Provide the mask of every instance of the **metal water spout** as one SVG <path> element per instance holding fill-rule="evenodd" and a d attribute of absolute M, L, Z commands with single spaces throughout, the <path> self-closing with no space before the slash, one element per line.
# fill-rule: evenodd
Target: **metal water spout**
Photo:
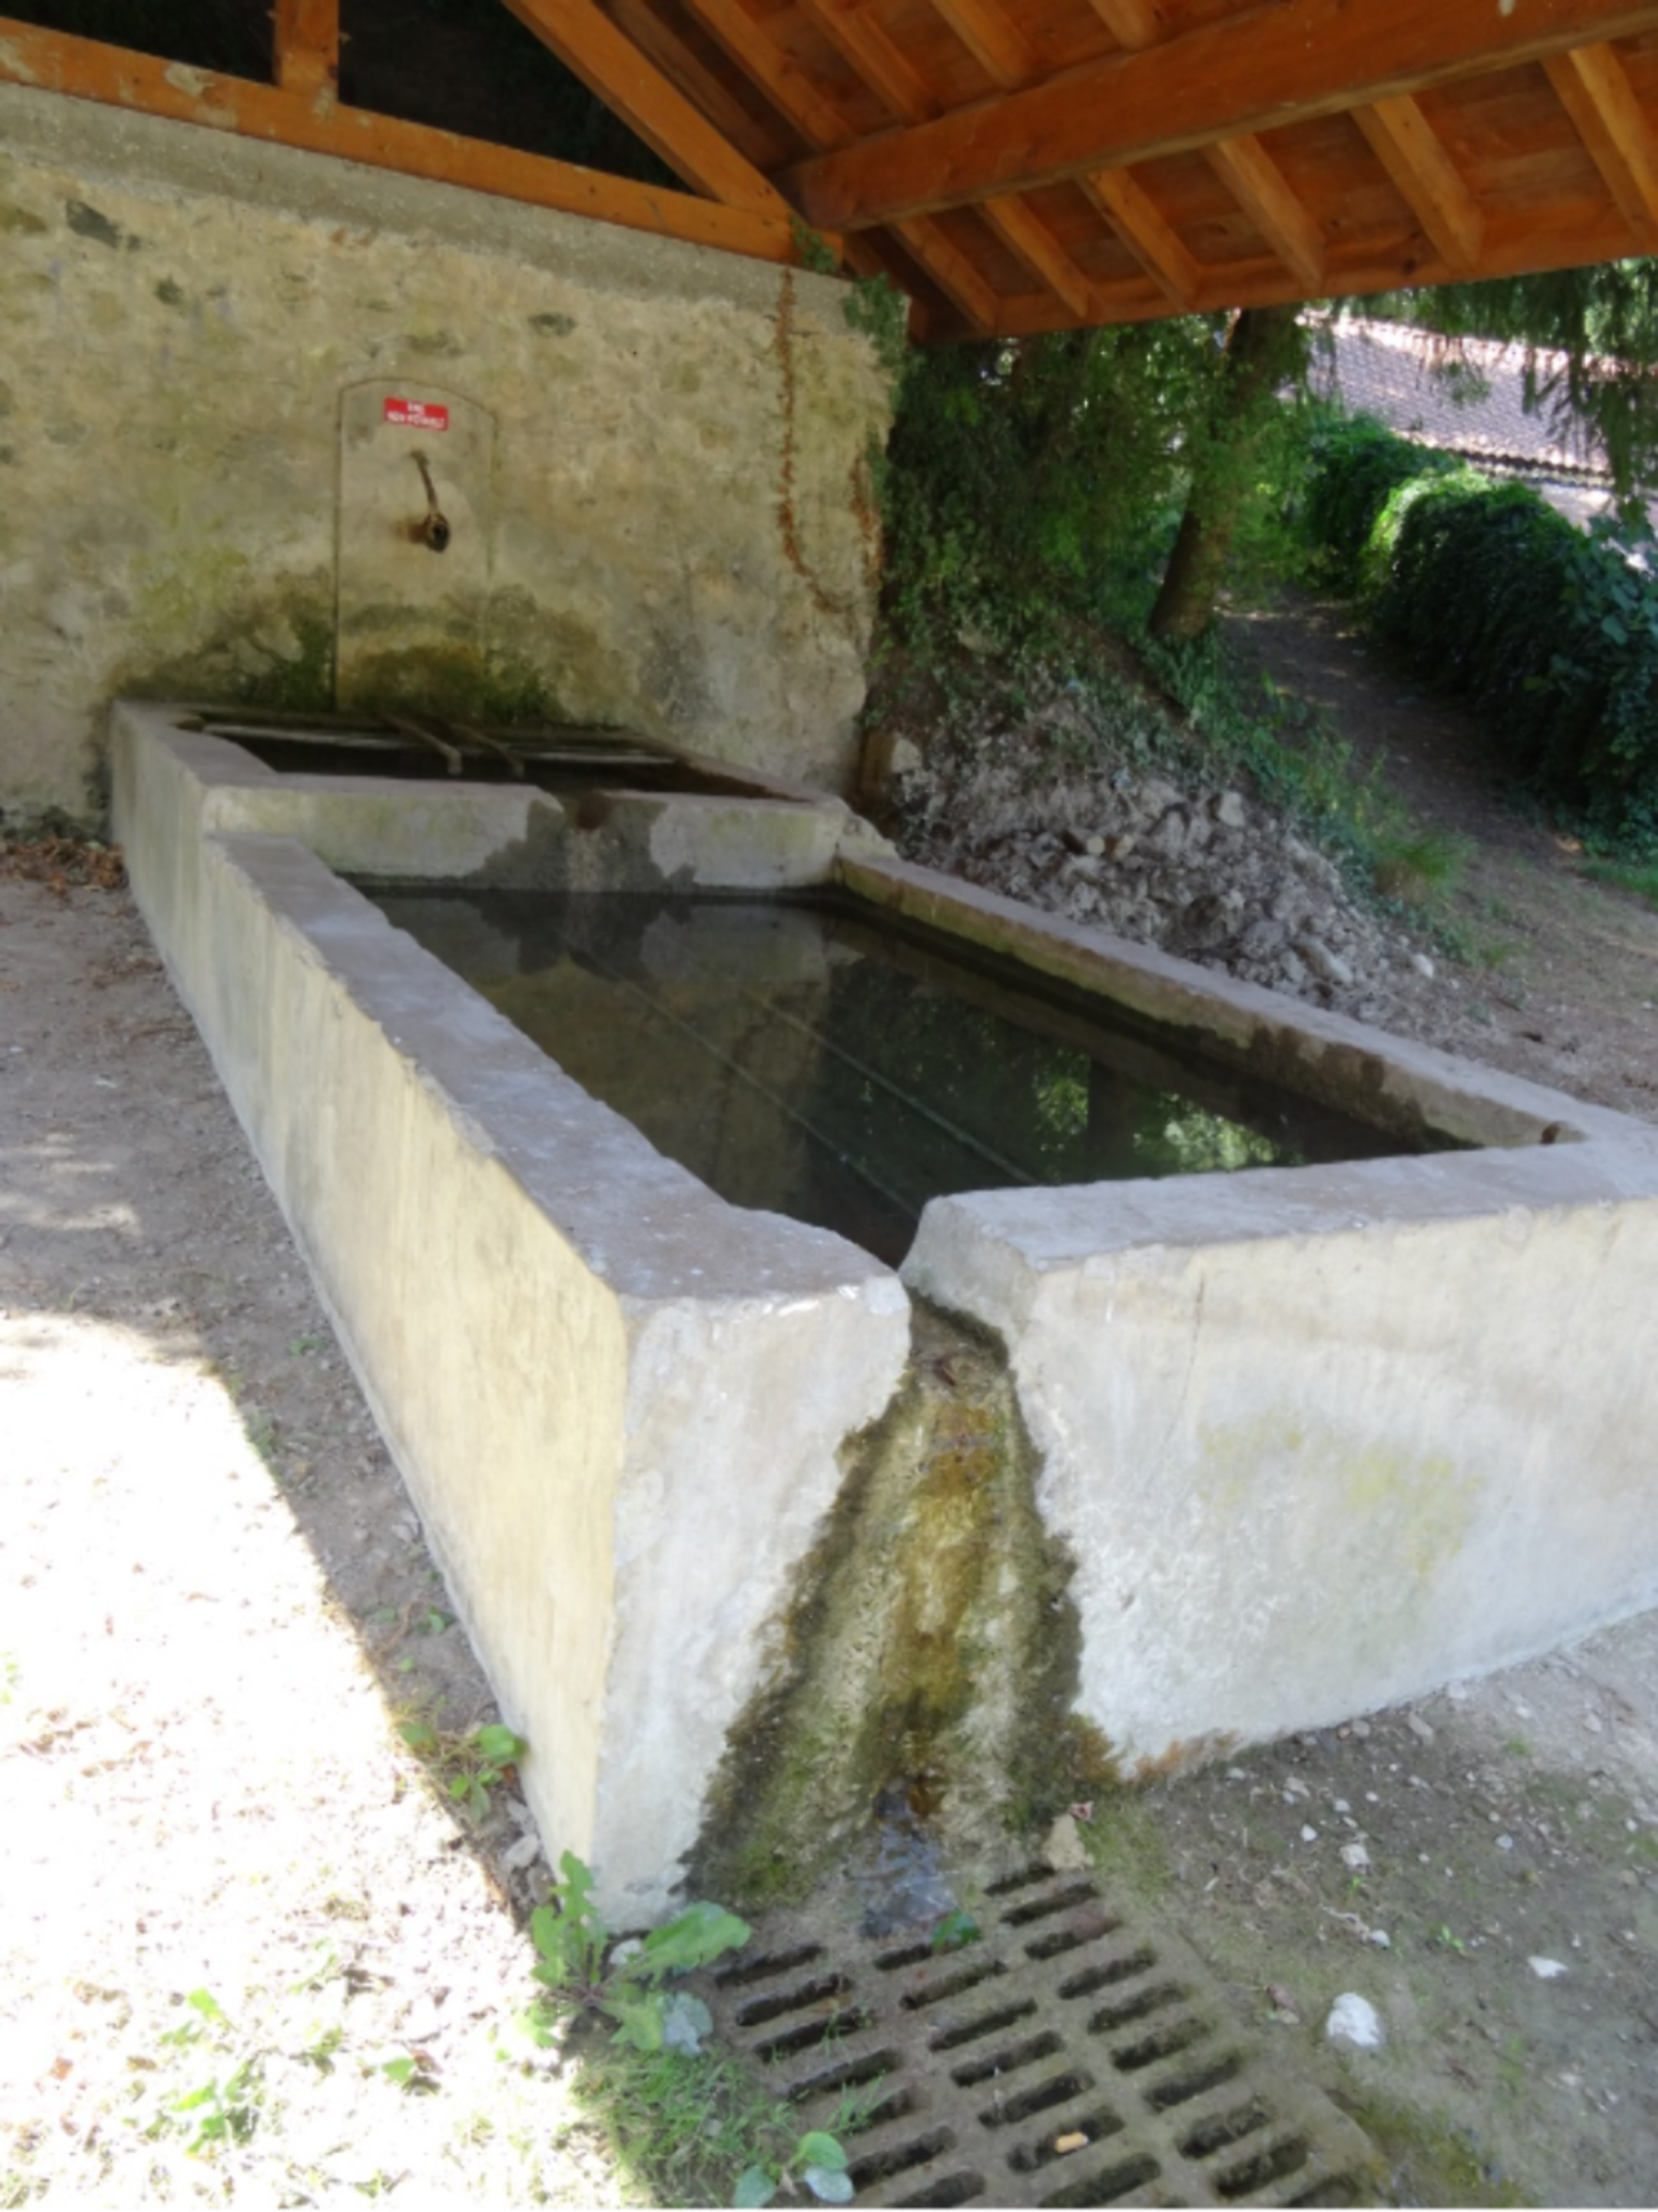
<path fill-rule="evenodd" d="M 451 526 L 440 509 L 430 468 L 425 454 L 416 452 L 413 458 L 421 476 L 426 495 L 427 508 L 426 515 L 411 526 L 411 537 L 416 542 L 423 543 L 435 553 L 442 554 L 450 543 Z"/>

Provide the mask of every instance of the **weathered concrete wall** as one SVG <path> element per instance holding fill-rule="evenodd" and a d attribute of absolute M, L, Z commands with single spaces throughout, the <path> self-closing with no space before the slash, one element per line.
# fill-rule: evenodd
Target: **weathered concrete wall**
<path fill-rule="evenodd" d="M 507 1711 L 539 1747 L 526 1775 L 549 1843 L 596 1857 L 619 1904 L 659 1902 L 708 1800 L 753 1756 L 816 1773 L 798 1744 L 768 1736 L 806 1599 L 801 1562 L 835 1557 L 886 1595 L 899 1571 L 887 1536 L 812 1551 L 825 1516 L 863 1493 L 847 1442 L 885 1405 L 906 1353 L 905 1288 L 1000 1337 L 1033 1456 L 1043 1551 L 994 1583 L 1048 1575 L 1078 1609 L 1080 1707 L 1132 1771 L 1349 1715 L 1537 1652 L 1658 1598 L 1658 1375 L 1651 1357 L 1651 1291 L 1658 1273 L 1658 1135 L 1623 1117 L 1075 928 L 882 855 L 833 802 L 770 802 L 625 793 L 596 829 L 531 791 L 277 778 L 225 741 L 179 732 L 176 711 L 118 709 L 116 812 L 137 893 L 340 1325 Z M 1054 1190 L 1005 1189 L 932 1201 L 899 1281 L 837 1238 L 723 1204 L 590 1098 L 478 998 L 329 875 L 301 837 L 372 869 L 375 837 L 399 870 L 473 875 L 522 850 L 587 884 L 807 882 L 827 870 L 870 899 L 1123 1001 L 1322 1094 L 1368 1104 L 1388 1127 L 1455 1130 L 1482 1151 Z M 830 1644 L 788 1691 L 791 1716 L 841 1697 L 851 1677 Z M 931 1607 L 955 1572 L 924 1528 L 917 1585 Z M 859 1597 L 837 1616 L 870 1653 L 879 1605 Z M 809 1828 L 857 1814 L 801 1797 L 784 1809 Z M 964 1463 L 955 1425 L 941 1464 L 948 1498 Z M 901 1492 L 898 1517 L 931 1510 L 920 1491 Z"/>
<path fill-rule="evenodd" d="M 909 1302 L 893 1274 L 836 1235 L 724 1204 L 574 1084 L 504 1020 L 290 837 L 203 827 L 230 749 L 203 739 L 145 742 L 160 717 L 141 709 L 117 714 L 114 802 L 136 895 L 339 1329 L 508 1718 L 531 1742 L 524 1785 L 548 1843 L 593 1864 L 611 1915 L 626 1921 L 660 1909 L 695 1838 L 726 1732 L 757 1689 L 771 1656 L 764 1632 L 791 1594 L 791 1575 L 840 1489 L 842 1444 L 885 1409 L 909 1352 Z"/>
<path fill-rule="evenodd" d="M 1252 1171 L 1208 1188 L 1201 1213 L 1171 1186 L 1139 1186 L 941 1200 L 928 1211 L 905 1279 L 996 1326 L 1010 1345 L 1022 1403 L 1045 1459 L 1037 1494 L 1048 1524 L 1075 1548 L 1084 1648 L 1081 1703 L 1131 1769 L 1342 1719 L 1527 1657 L 1658 1599 L 1658 1395 L 1652 1357 L 1651 1286 L 1658 1271 L 1658 1164 L 1648 1158 L 1623 1195 L 1587 1145 L 1297 1172 L 1297 1203 L 1287 1219 L 1280 1176 Z"/>
<path fill-rule="evenodd" d="M 119 693 L 318 706 L 332 698 L 337 595 L 343 588 L 357 639 L 351 683 L 489 713 L 611 721 L 830 788 L 847 782 L 874 580 L 867 454 L 887 421 L 884 382 L 829 281 L 204 130 L 8 86 L 0 100 L 0 807 L 96 808 L 104 705 Z M 428 458 L 456 534 L 443 556 L 405 542 L 387 572 L 336 574 L 362 534 L 338 529 L 343 409 L 371 383 L 452 404 L 456 434 L 404 433 Z M 399 558 L 414 601 L 442 577 L 446 603 L 399 646 Z M 486 423 L 487 480 L 461 484 L 462 415 Z M 412 516 L 425 507 L 411 464 Z"/>
<path fill-rule="evenodd" d="M 1008 1347 L 1023 1414 L 1043 1461 L 1036 1495 L 1049 1529 L 1073 1551 L 1084 1648 L 1080 1703 L 1131 1771 L 1337 1720 L 1527 1657 L 1658 1599 L 1658 1371 L 1652 1355 L 1652 1285 L 1658 1277 L 1658 1138 L 1628 1118 L 1043 917 L 974 889 L 874 857 L 841 870 L 863 893 L 980 942 L 1017 949 L 1045 967 L 1263 1055 L 1288 1080 L 1367 1100 L 1402 1127 L 1415 1116 L 1491 1149 L 1319 1167 L 942 1198 L 929 1204 L 903 1274 L 913 1290 L 995 1329 Z"/>

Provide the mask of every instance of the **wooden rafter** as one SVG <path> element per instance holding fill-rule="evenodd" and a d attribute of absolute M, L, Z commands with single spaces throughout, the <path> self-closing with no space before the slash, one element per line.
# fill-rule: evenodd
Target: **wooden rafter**
<path fill-rule="evenodd" d="M 776 135 L 755 118 L 725 83 L 654 11 L 648 0 L 607 0 L 608 10 L 617 26 L 664 75 L 689 96 L 703 115 L 738 152 L 762 171 L 778 166 L 786 151 Z"/>
<path fill-rule="evenodd" d="M 1449 267 L 1460 275 L 1469 275 L 1477 267 L 1485 231 L 1485 216 L 1415 99 L 1403 94 L 1355 111 L 1353 121 Z"/>
<path fill-rule="evenodd" d="M 1124 48 L 1138 51 L 1158 42 L 1165 34 L 1165 28 L 1150 0 L 1090 0 L 1095 11 Z"/>
<path fill-rule="evenodd" d="M 1551 84 L 1623 215 L 1640 230 L 1658 228 L 1658 148 L 1619 59 L 1608 45 L 1591 45 L 1551 58 L 1547 66 Z"/>
<path fill-rule="evenodd" d="M 477 0 L 508 5 L 701 194 L 654 190 L 338 105 L 339 0 L 265 0 L 274 11 L 273 82 L 259 85 L 0 21 L 0 77 L 377 164 L 777 261 L 798 259 L 800 216 L 859 272 L 891 274 L 914 295 L 917 324 L 929 335 L 1002 335 L 1566 265 L 1658 250 L 1658 0 Z M 1221 183 L 1235 217 L 1222 217 L 1203 170 Z"/>
<path fill-rule="evenodd" d="M 801 0 L 806 14 L 895 116 L 909 123 L 921 123 L 939 114 L 939 104 L 900 49 L 885 32 L 873 14 L 851 0 Z"/>
<path fill-rule="evenodd" d="M 816 148 L 834 148 L 848 143 L 852 135 L 844 114 L 735 0 L 685 0 L 689 12 L 738 60 L 800 135 Z M 929 276 L 974 331 L 986 334 L 995 328 L 995 293 L 934 221 L 920 221 L 895 227 L 895 233 L 917 265 Z M 847 259 L 865 275 L 883 271 L 884 263 L 861 255 L 857 241 L 847 241 Z"/>
<path fill-rule="evenodd" d="M 804 0 L 805 7 L 864 81 L 902 122 L 917 123 L 937 112 L 937 105 L 909 64 L 868 14 L 833 0 Z M 1034 215 L 1015 198 L 986 202 L 978 212 L 1037 280 L 1050 286 L 1071 312 L 1089 321 L 1092 289 L 1087 278 Z M 994 289 L 934 221 L 909 221 L 894 226 L 905 247 L 976 329 L 990 333 L 998 326 L 998 299 Z M 989 0 L 933 0 L 938 11 L 970 46 L 975 41 L 998 57 L 996 73 L 1025 64 L 1016 54 L 1013 33 Z"/>
<path fill-rule="evenodd" d="M 1316 294 L 1324 288 L 1325 252 L 1323 238 L 1315 223 L 1255 135 L 1221 140 L 1207 149 L 1207 161 L 1251 218 L 1262 237 L 1308 292 Z"/>
<path fill-rule="evenodd" d="M 740 4 L 740 0 L 683 0 L 688 13 L 744 68 L 779 112 L 809 144 L 818 150 L 834 150 L 850 142 L 853 135 L 840 111 Z"/>
<path fill-rule="evenodd" d="M 300 148 L 644 231 L 784 263 L 798 258 L 793 221 L 604 175 L 593 170 L 300 95 L 280 88 L 209 73 L 0 18 L 0 80 Z"/>
<path fill-rule="evenodd" d="M 948 23 L 994 83 L 1008 89 L 1025 82 L 1032 74 L 1030 54 L 1022 37 L 994 0 L 931 0 L 936 12 Z"/>
<path fill-rule="evenodd" d="M 787 218 L 789 206 L 774 185 L 721 135 L 591 0 L 504 0 L 513 14 L 693 188 L 730 207 Z"/>
<path fill-rule="evenodd" d="M 1127 169 L 1096 172 L 1082 179 L 1084 190 L 1174 308 L 1187 312 L 1197 305 L 1203 273 L 1167 220 Z"/>
<path fill-rule="evenodd" d="M 893 226 L 896 235 L 917 261 L 962 312 L 972 331 L 987 334 L 998 329 L 999 318 L 998 296 L 968 256 L 954 245 L 936 221 L 929 217 L 917 217 Z"/>
<path fill-rule="evenodd" d="M 273 79 L 283 91 L 305 97 L 333 97 L 337 86 L 340 39 L 339 0 L 276 0 L 271 13 L 274 26 Z"/>
<path fill-rule="evenodd" d="M 1535 0 L 1504 15 L 1493 0 L 1389 0 L 1386 6 L 1356 6 L 1352 0 L 1281 0 L 1279 4 L 1219 18 L 1178 38 L 1113 56 L 1034 86 L 800 164 L 777 179 L 788 197 L 819 226 L 855 229 L 1063 181 L 1100 168 L 1126 166 L 1415 91 L 1468 72 L 1541 59 L 1588 41 L 1632 35 L 1658 28 L 1658 0 Z"/>
<path fill-rule="evenodd" d="M 1052 289 L 1080 324 L 1098 322 L 1094 287 L 1024 200 L 1010 199 L 983 202 L 979 212 L 1036 279 Z"/>

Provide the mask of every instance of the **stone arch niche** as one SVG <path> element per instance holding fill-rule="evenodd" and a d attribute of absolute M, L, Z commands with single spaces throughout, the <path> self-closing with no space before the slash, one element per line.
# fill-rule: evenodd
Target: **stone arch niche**
<path fill-rule="evenodd" d="M 490 661 L 489 609 L 494 564 L 496 419 L 488 410 L 462 394 L 413 378 L 378 378 L 349 385 L 340 393 L 336 563 L 336 702 L 340 707 L 481 713 L 486 708 Z"/>

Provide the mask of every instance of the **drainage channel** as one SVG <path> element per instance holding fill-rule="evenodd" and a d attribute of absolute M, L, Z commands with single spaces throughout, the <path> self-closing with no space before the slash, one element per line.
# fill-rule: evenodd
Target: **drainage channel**
<path fill-rule="evenodd" d="M 805 2128 L 833 2128 L 847 2146 L 858 2202 L 879 2206 L 1340 2206 L 1372 2202 L 1377 2161 L 1366 2136 L 1320 2092 L 1252 2054 L 1209 1973 L 1182 1939 L 1120 1914 L 1090 1878 L 1036 1867 L 994 1884 L 978 1914 L 979 1939 L 940 1954 L 926 1937 L 831 1937 L 807 1915 L 769 1914 L 742 1960 L 695 1979 L 726 2043 L 744 2056 L 764 2091 L 789 2102 Z"/>

